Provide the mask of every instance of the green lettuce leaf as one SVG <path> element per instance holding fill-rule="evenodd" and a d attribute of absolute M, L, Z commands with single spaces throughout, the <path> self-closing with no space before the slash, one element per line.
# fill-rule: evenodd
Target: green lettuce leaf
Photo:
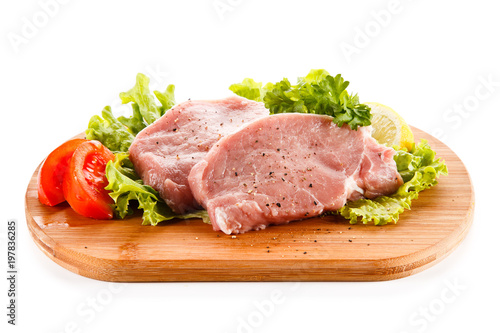
<path fill-rule="evenodd" d="M 176 104 L 174 95 L 175 87 L 173 84 L 171 84 L 167 86 L 166 90 L 162 93 L 158 91 L 154 91 L 154 93 L 158 100 L 160 101 L 161 105 L 160 110 L 162 115 L 168 110 L 170 109 Z"/>
<path fill-rule="evenodd" d="M 233 84 L 228 88 L 233 92 L 238 95 L 254 101 L 263 102 L 263 98 L 267 91 L 267 89 L 263 88 L 261 82 L 256 82 L 250 78 L 246 78 L 240 83 Z"/>
<path fill-rule="evenodd" d="M 359 99 L 357 95 L 350 95 L 346 90 L 350 82 L 344 80 L 340 74 L 333 77 L 325 69 L 312 70 L 304 77 L 299 78 L 297 84 L 293 86 L 287 78 L 275 83 L 269 83 L 262 87 L 262 83 L 247 78 L 241 83 L 231 85 L 229 89 L 240 96 L 257 101 L 263 101 L 271 114 L 295 112 L 300 113 L 311 113 L 328 115 L 332 117 L 332 121 L 340 127 L 344 124 L 348 124 L 352 129 L 357 130 L 358 126 L 366 126 L 371 124 L 370 106 L 359 104 Z"/>
<path fill-rule="evenodd" d="M 90 119 L 88 127 L 86 131 L 86 137 L 91 140 L 98 140 L 111 150 L 115 152 L 127 152 L 130 145 L 135 137 L 140 131 L 160 117 L 175 104 L 174 92 L 175 86 L 170 84 L 164 92 L 154 91 L 154 96 L 149 89 L 149 78 L 143 74 L 139 73 L 136 78 L 136 83 L 134 87 L 128 91 L 119 94 L 123 104 L 130 104 L 133 112 L 132 116 L 115 118 L 112 113 L 111 107 L 106 106 L 102 112 L 102 116 L 95 115 Z M 160 103 L 160 105 L 156 104 L 155 95 Z"/>
<path fill-rule="evenodd" d="M 109 183 L 106 189 L 111 191 L 109 195 L 115 202 L 115 214 L 122 219 L 129 215 L 133 214 L 133 209 L 129 203 L 133 200 L 137 201 L 139 209 L 143 210 L 142 218 L 143 218 L 142 225 L 156 225 L 160 222 L 170 220 L 176 218 L 184 219 L 195 218 L 201 218 L 208 224 L 208 215 L 206 211 L 199 211 L 188 214 L 175 214 L 159 196 L 157 191 L 148 185 L 144 185 L 133 169 L 133 166 L 129 159 L 127 153 L 117 153 L 114 161 L 110 161 L 106 167 L 106 177 Z"/>
<path fill-rule="evenodd" d="M 444 161 L 435 158 L 435 153 L 425 139 L 422 141 L 409 152 L 403 149 L 398 151 L 394 157 L 396 162 L 398 171 L 402 176 L 404 183 L 395 193 L 389 196 L 384 196 L 378 197 L 372 200 L 368 199 L 362 199 L 353 202 L 349 202 L 336 212 L 350 221 L 351 225 L 360 221 L 366 223 L 372 222 L 376 225 L 384 225 L 390 222 L 397 222 L 401 213 L 406 209 L 410 209 L 412 200 L 417 199 L 420 192 L 437 184 L 437 180 L 440 175 L 447 175 L 448 171 Z"/>
<path fill-rule="evenodd" d="M 107 106 L 102 110 L 102 118 L 96 114 L 90 119 L 88 127 L 86 131 L 86 138 L 90 140 L 98 140 L 104 145 L 112 151 L 127 151 L 135 136 L 125 125 L 114 117 L 111 110 L 111 107 Z"/>
<path fill-rule="evenodd" d="M 123 104 L 132 103 L 136 105 L 139 113 L 147 126 L 159 118 L 169 109 L 175 104 L 174 93 L 175 88 L 173 85 L 169 85 L 164 93 L 156 91 L 154 93 L 162 105 L 158 106 L 154 97 L 149 90 L 149 79 L 146 75 L 139 73 L 136 78 L 136 85 L 131 89 L 129 91 L 120 93 L 120 97 Z"/>

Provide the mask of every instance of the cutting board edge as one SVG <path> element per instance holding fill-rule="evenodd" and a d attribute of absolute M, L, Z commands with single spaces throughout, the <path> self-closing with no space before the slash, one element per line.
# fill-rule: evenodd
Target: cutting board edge
<path fill-rule="evenodd" d="M 281 276 L 264 276 L 270 273 L 266 268 L 277 260 L 272 261 L 256 260 L 262 265 L 260 273 L 253 268 L 247 272 L 238 271 L 236 275 L 234 270 L 229 266 L 223 269 L 219 266 L 216 270 L 188 267 L 183 271 L 179 266 L 175 267 L 177 274 L 171 275 L 165 264 L 175 263 L 176 261 L 156 261 L 162 264 L 158 267 L 148 267 L 164 274 L 138 274 L 130 275 L 130 272 L 138 272 L 125 266 L 123 271 L 114 269 L 116 261 L 92 257 L 66 249 L 59 245 L 51 247 L 42 240 L 37 230 L 48 238 L 48 243 L 54 243 L 50 237 L 46 236 L 28 211 L 25 212 L 31 221 L 28 225 L 31 237 L 44 254 L 57 264 L 76 274 L 97 280 L 112 282 L 248 282 L 299 282 L 340 282 L 344 281 L 367 282 L 395 280 L 419 273 L 436 264 L 444 259 L 459 246 L 468 233 L 472 224 L 474 213 L 474 202 L 470 208 L 467 222 L 462 230 L 458 230 L 448 236 L 456 240 L 450 247 L 443 246 L 441 250 L 437 252 L 432 248 L 440 243 L 427 248 L 422 251 L 399 257 L 389 258 L 381 260 L 364 260 L 365 265 L 371 263 L 375 264 L 370 271 L 362 270 L 352 270 L 346 271 L 338 267 L 341 260 L 316 260 L 312 261 L 290 259 L 280 260 L 282 263 L 287 261 L 292 263 L 296 266 L 302 264 L 322 263 L 319 269 L 302 274 L 289 270 L 285 270 L 281 267 L 275 272 L 270 272 Z M 123 260 L 119 262 L 135 266 L 145 261 Z M 422 259 L 416 261 L 407 259 L 417 255 L 423 255 Z M 331 270 L 325 269 L 325 264 L 329 261 L 332 268 Z M 101 265 L 89 265 L 88 261 L 97 261 Z M 231 273 L 235 275 L 226 275 L 225 279 L 219 278 L 224 273 Z M 206 260 L 192 260 L 191 263 L 202 262 L 206 264 Z M 75 258 L 86 259 L 78 261 L 73 265 Z M 362 259 L 349 261 L 361 263 Z M 185 265 L 186 260 L 177 262 Z M 193 276 L 193 270 L 199 273 Z M 441 243 L 447 244 L 444 238 Z M 411 262 L 410 266 L 403 262 Z"/>

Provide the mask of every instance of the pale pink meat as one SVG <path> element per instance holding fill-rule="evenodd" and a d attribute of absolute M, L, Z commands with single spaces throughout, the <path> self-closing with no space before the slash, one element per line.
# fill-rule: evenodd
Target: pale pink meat
<path fill-rule="evenodd" d="M 195 198 L 208 212 L 214 230 L 221 230 L 227 234 L 263 229 L 270 224 L 282 224 L 319 215 L 325 212 L 339 209 L 349 200 L 356 200 L 364 196 L 369 198 L 394 192 L 403 183 L 393 159 L 394 149 L 379 145 L 370 135 L 371 127 L 362 127 L 355 131 L 346 126 L 337 127 L 328 116 L 305 114 L 279 114 L 260 119 L 234 133 L 219 140 L 201 162 L 193 167 L 189 176 L 189 183 Z"/>
<path fill-rule="evenodd" d="M 256 119 L 266 116 L 270 113 L 263 104 L 235 96 L 224 99 L 205 101 L 189 101 L 179 104 L 165 113 L 165 115 L 143 130 L 137 135 L 129 150 L 131 159 L 136 171 L 145 184 L 152 186 L 175 212 L 183 213 L 200 207 L 192 195 L 187 178 L 192 167 L 202 159 L 219 139 Z"/>

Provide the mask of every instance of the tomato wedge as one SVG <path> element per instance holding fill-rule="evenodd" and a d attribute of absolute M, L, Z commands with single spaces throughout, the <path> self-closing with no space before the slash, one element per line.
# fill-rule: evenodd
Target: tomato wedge
<path fill-rule="evenodd" d="M 65 198 L 72 208 L 78 213 L 86 217 L 98 219 L 109 219 L 113 218 L 113 210 L 112 205 L 115 201 L 107 194 L 110 192 L 104 189 L 108 184 L 105 174 L 106 165 L 109 161 L 114 160 L 114 156 L 112 152 L 98 141 L 92 140 L 80 144 L 75 151 L 71 159 L 63 181 L 63 190 Z"/>
<path fill-rule="evenodd" d="M 38 177 L 38 197 L 40 202 L 46 205 L 53 206 L 65 201 L 63 190 L 63 179 L 70 160 L 74 152 L 78 146 L 88 140 L 82 139 L 73 139 L 64 143 L 49 154 L 43 163 L 39 170 Z"/>

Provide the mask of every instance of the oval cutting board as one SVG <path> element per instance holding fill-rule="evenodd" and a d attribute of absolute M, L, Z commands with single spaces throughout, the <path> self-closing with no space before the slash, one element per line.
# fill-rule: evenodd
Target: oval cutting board
<path fill-rule="evenodd" d="M 93 220 L 78 215 L 65 203 L 52 207 L 41 205 L 37 198 L 37 169 L 33 175 L 26 193 L 26 217 L 30 233 L 38 247 L 53 261 L 71 271 L 90 278 L 109 281 L 371 281 L 397 279 L 423 270 L 439 262 L 458 246 L 467 233 L 472 222 L 474 206 L 474 192 L 468 172 L 459 158 L 444 144 L 423 131 L 413 128 L 415 138 L 427 139 L 439 157 L 445 158 L 450 175 L 440 177 L 438 185 L 421 193 L 419 199 L 413 202 L 412 210 L 404 212 L 397 224 L 378 226 L 358 224 L 352 225 L 342 217 L 330 216 L 309 219 L 280 226 L 273 226 L 261 231 L 232 236 L 213 231 L 211 226 L 197 219 L 164 222 L 155 227 L 141 225 L 141 217 L 137 215 L 121 220 Z"/>

